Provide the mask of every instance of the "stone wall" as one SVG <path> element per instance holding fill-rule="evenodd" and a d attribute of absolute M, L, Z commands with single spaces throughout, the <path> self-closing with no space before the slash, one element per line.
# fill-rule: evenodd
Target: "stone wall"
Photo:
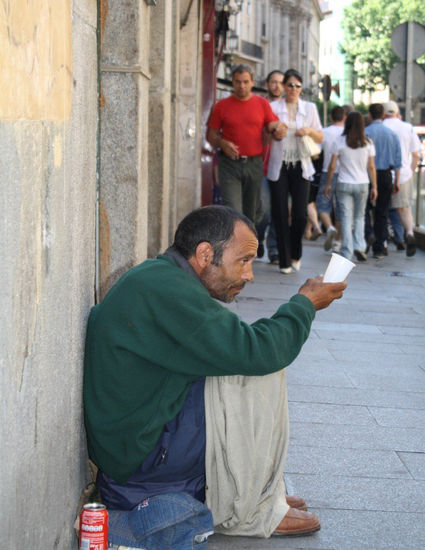
<path fill-rule="evenodd" d="M 100 196 L 100 295 L 103 296 L 120 275 L 133 265 L 164 250 L 170 244 L 177 224 L 184 215 L 200 204 L 200 148 L 202 130 L 200 118 L 200 24 L 199 3 L 188 1 L 173 2 L 166 0 L 158 1 L 155 6 L 148 7 L 145 2 L 133 3 L 110 0 L 102 3 L 101 74 L 102 104 L 101 117 Z"/>
<path fill-rule="evenodd" d="M 200 147 L 202 131 L 200 116 L 200 2 L 159 0 L 154 7 L 145 2 L 123 2 L 119 0 L 34 0 L 13 0 L 0 13 L 0 49 L 2 53 L 0 77 L 0 167 L 2 223 L 0 227 L 0 275 L 3 289 L 0 298 L 0 382 L 2 401 L 0 460 L 3 466 L 0 476 L 0 544 L 7 549 L 66 549 L 78 547 L 73 525 L 81 492 L 89 480 L 82 405 L 82 382 L 85 329 L 90 308 L 128 268 L 169 246 L 179 219 L 200 203 Z"/>
<path fill-rule="evenodd" d="M 76 548 L 76 538 L 72 527 L 81 490 L 87 482 L 87 465 L 81 407 L 82 361 L 86 318 L 94 300 L 97 96 L 96 30 L 97 10 L 94 0 L 48 0 L 29 3 L 25 0 L 13 0 L 0 15 L 0 39 L 3 69 L 0 73 L 0 169 L 2 222 L 0 228 L 0 275 L 2 286 L 0 297 L 0 382 L 2 398 L 0 472 L 0 545 L 4 548 L 63 549 Z"/>

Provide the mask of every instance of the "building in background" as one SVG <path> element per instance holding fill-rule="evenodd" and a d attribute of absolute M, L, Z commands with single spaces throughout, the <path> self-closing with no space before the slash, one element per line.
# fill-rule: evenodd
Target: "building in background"
<path fill-rule="evenodd" d="M 223 89 L 229 84 L 232 66 L 239 63 L 249 63 L 255 71 L 257 86 L 261 86 L 269 72 L 274 69 L 286 70 L 294 67 L 303 75 L 305 91 L 310 95 L 317 95 L 319 78 L 319 34 L 320 22 L 323 18 L 318 0 L 245 0 L 237 2 L 216 2 L 216 9 L 220 8 L 228 13 L 227 25 L 228 29 L 223 48 L 218 51 L 218 65 L 217 76 Z M 222 13 L 217 9 L 217 20 L 224 30 Z"/>
<path fill-rule="evenodd" d="M 339 48 L 343 40 L 343 32 L 342 23 L 344 8 L 352 3 L 352 0 L 320 0 L 320 6 L 324 15 L 320 28 L 320 51 L 319 68 L 321 75 L 330 75 L 333 86 L 339 85 L 339 96 L 333 91 L 331 95 L 331 100 L 341 104 L 354 104 L 354 74 L 352 65 L 346 62 L 346 58 Z"/>
<path fill-rule="evenodd" d="M 339 98 L 334 91 L 331 96 L 331 100 L 341 104 L 366 105 L 377 102 L 382 103 L 393 98 L 389 85 L 378 87 L 372 91 L 363 92 L 358 88 L 362 83 L 358 80 L 357 73 L 359 68 L 358 61 L 353 64 L 347 61 L 345 55 L 341 52 L 340 45 L 344 39 L 344 34 L 342 23 L 344 16 L 344 9 L 352 4 L 353 0 L 320 0 L 320 6 L 324 15 L 320 30 L 320 59 L 319 66 L 321 75 L 330 75 L 333 86 L 338 85 L 340 94 Z M 416 124 L 425 124 L 425 97 L 416 98 L 413 104 L 413 119 Z M 402 115 L 404 114 L 404 102 L 396 98 L 399 104 Z"/>

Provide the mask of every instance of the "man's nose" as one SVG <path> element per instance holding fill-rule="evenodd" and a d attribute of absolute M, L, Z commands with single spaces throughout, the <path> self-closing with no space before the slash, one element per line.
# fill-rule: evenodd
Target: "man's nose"
<path fill-rule="evenodd" d="M 254 276 L 253 271 L 251 263 L 249 266 L 247 266 L 242 275 L 242 279 L 246 282 L 251 282 L 254 280 Z"/>

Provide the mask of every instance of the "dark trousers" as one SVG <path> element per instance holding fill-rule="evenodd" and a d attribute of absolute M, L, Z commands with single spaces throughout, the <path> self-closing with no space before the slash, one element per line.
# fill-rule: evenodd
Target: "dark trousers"
<path fill-rule="evenodd" d="M 263 173 L 263 161 L 261 155 L 250 157 L 246 160 L 233 160 L 222 154 L 219 157 L 218 169 L 220 190 L 224 206 L 229 206 L 242 213 L 252 220 L 255 224 L 257 210 L 260 197 L 261 184 Z"/>
<path fill-rule="evenodd" d="M 373 246 L 373 253 L 380 253 L 384 250 L 385 242 L 388 237 L 388 217 L 393 185 L 391 170 L 387 169 L 388 170 L 377 170 L 377 182 L 378 196 L 375 207 L 374 222 L 374 233 L 376 241 Z"/>
<path fill-rule="evenodd" d="M 302 255 L 302 240 L 307 220 L 307 207 L 309 195 L 310 182 L 304 179 L 302 175 L 301 163 L 297 162 L 294 166 L 283 163 L 278 181 L 269 181 L 271 196 L 271 206 L 272 218 L 275 225 L 276 235 L 279 257 L 280 267 L 287 267 L 291 266 L 291 260 L 299 260 Z M 289 195 L 291 198 L 291 223 L 289 223 L 289 212 L 288 203 Z"/>

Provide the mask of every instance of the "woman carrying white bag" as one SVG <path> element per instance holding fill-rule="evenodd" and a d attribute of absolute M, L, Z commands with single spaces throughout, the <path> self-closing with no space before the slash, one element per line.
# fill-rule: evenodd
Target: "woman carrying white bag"
<path fill-rule="evenodd" d="M 276 230 L 276 238 L 278 247 L 280 272 L 286 274 L 300 270 L 302 251 L 302 240 L 307 220 L 307 210 L 310 182 L 314 173 L 314 169 L 311 157 L 321 153 L 318 145 L 323 139 L 322 128 L 315 104 L 299 99 L 302 91 L 302 75 L 294 69 L 290 69 L 285 72 L 283 83 L 285 94 L 283 98 L 271 103 L 272 110 L 287 127 L 286 135 L 281 141 L 272 140 L 269 165 L 267 177 L 269 181 L 271 196 L 271 211 Z M 291 213 L 289 214 L 288 200 L 291 197 Z"/>

